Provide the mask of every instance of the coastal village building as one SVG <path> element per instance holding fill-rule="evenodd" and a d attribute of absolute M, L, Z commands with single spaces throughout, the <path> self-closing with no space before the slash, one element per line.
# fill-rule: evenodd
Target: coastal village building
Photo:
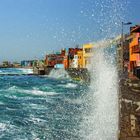
<path fill-rule="evenodd" d="M 8 61 L 3 61 L 2 66 L 5 67 L 9 67 L 13 65 Z"/>
<path fill-rule="evenodd" d="M 77 48 L 79 47 L 75 48 L 69 48 L 68 51 L 68 67 L 71 68 L 78 67 L 78 59 L 77 61 L 78 58 L 78 54 L 77 56 L 78 52 L 78 51 L 82 51 L 82 48 Z"/>
<path fill-rule="evenodd" d="M 21 67 L 21 64 L 18 62 L 13 62 L 13 67 L 17 68 Z"/>
<path fill-rule="evenodd" d="M 87 44 L 83 45 L 83 48 L 77 48 L 79 47 L 73 48 L 68 48 L 68 54 L 65 49 L 61 50 L 61 52 L 53 53 L 55 54 L 50 54 L 46 55 L 45 62 L 45 66 L 53 68 L 66 68 L 64 69 L 71 68 L 89 68 L 91 63 L 93 44 Z"/>
<path fill-rule="evenodd" d="M 57 68 L 68 68 L 68 60 L 66 52 L 67 51 L 63 49 L 63 50 L 60 51 L 62 52 L 56 52 L 58 53 L 46 55 L 45 61 L 45 65 L 48 67 Z"/>
<path fill-rule="evenodd" d="M 83 68 L 88 68 L 89 70 L 91 62 L 91 61 L 93 54 L 93 44 L 91 43 L 87 44 L 84 44 L 83 47 Z"/>
<path fill-rule="evenodd" d="M 34 63 L 35 60 L 25 60 L 21 61 L 21 67 L 32 67 Z"/>
<path fill-rule="evenodd" d="M 124 38 L 123 46 L 121 44 L 121 39 L 119 46 L 121 51 L 123 49 L 120 54 L 121 57 L 123 51 L 122 63 L 120 64 L 123 64 L 123 68 L 125 68 L 125 66 L 129 61 L 128 70 L 128 74 L 129 72 L 128 79 L 124 81 L 122 79 L 120 84 L 121 104 L 120 113 L 121 111 L 120 122 L 120 127 L 119 125 L 120 133 L 120 140 L 139 140 L 140 138 L 140 95 L 139 97 L 140 90 L 139 79 L 137 78 L 140 78 L 140 43 L 140 26 L 135 26 L 130 28 L 130 35 L 129 35 L 125 37 Z M 129 53 L 129 57 L 128 55 Z"/>
<path fill-rule="evenodd" d="M 83 50 L 79 50 L 77 53 L 78 59 L 78 68 L 83 68 Z"/>
<path fill-rule="evenodd" d="M 117 39 L 117 67 L 119 72 L 123 71 L 127 72 L 125 71 L 128 71 L 129 63 L 129 45 L 131 41 L 132 37 L 130 34 L 125 34 L 123 37 L 123 47 L 122 44 L 122 39 L 121 37 L 118 41 Z"/>
<path fill-rule="evenodd" d="M 135 27 L 131 27 L 131 34 L 133 37 L 129 47 L 130 55 L 130 63 L 129 68 L 130 72 L 131 72 L 135 75 L 140 78 L 140 26 L 133 26 Z"/>
<path fill-rule="evenodd" d="M 123 49 L 123 71 L 127 72 L 128 71 L 129 63 L 129 55 L 130 57 L 129 50 L 129 45 L 132 39 L 131 35 L 129 34 L 125 34 L 124 36 Z"/>

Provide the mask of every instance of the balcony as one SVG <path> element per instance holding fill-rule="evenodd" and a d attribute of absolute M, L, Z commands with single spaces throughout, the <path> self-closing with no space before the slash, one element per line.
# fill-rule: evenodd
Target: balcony
<path fill-rule="evenodd" d="M 132 53 L 140 53 L 140 43 L 137 45 L 132 47 Z"/>

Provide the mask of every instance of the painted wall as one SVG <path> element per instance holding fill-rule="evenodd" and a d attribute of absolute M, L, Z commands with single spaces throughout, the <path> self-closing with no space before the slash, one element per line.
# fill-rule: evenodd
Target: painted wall
<path fill-rule="evenodd" d="M 83 47 L 83 67 L 85 68 L 89 68 L 89 66 L 90 66 L 93 53 L 92 49 L 93 51 L 93 44 L 91 43 L 87 44 L 84 44 Z"/>

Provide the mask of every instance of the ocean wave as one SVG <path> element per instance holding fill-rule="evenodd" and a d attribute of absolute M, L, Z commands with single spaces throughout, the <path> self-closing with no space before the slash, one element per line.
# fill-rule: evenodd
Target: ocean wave
<path fill-rule="evenodd" d="M 3 123 L 0 123 L 0 132 L 2 132 L 6 130 L 7 128 L 7 124 Z"/>
<path fill-rule="evenodd" d="M 19 88 L 16 86 L 12 86 L 7 89 L 9 90 L 15 90 Z"/>
<path fill-rule="evenodd" d="M 61 84 L 59 85 L 58 86 L 66 88 L 76 88 L 77 86 L 77 84 L 72 83 L 68 83 L 64 85 Z"/>
<path fill-rule="evenodd" d="M 35 124 L 37 124 L 41 122 L 45 122 L 46 121 L 40 118 L 34 117 L 32 114 L 29 118 L 29 120 L 33 122 Z"/>
<path fill-rule="evenodd" d="M 20 69 L 16 69 L 18 70 L 25 74 L 32 74 L 33 73 L 33 69 L 31 69 L 19 68 Z"/>
<path fill-rule="evenodd" d="M 0 100 L 0 105 L 4 105 L 5 104 L 1 101 Z"/>
<path fill-rule="evenodd" d="M 27 106 L 27 110 L 28 108 L 32 109 L 30 108 L 40 110 L 40 109 L 43 110 L 41 109 L 45 110 L 47 108 L 43 105 L 31 103 Z"/>
<path fill-rule="evenodd" d="M 17 68 L 8 68 L 4 69 L 4 68 L 0 70 L 0 74 L 6 75 L 7 74 L 32 74 L 33 73 L 33 69 Z"/>
<path fill-rule="evenodd" d="M 18 88 L 17 86 L 13 86 L 8 89 L 9 90 L 15 92 L 29 94 L 39 96 L 51 96 L 60 94 L 61 93 L 52 92 L 46 91 L 48 92 L 40 90 L 37 88 L 30 89 L 30 90 Z"/>
<path fill-rule="evenodd" d="M 47 92 L 35 89 L 31 90 L 23 90 L 20 92 L 30 94 L 38 96 L 46 96 L 44 95 L 49 96 L 58 95 L 58 93 L 54 92 Z"/>

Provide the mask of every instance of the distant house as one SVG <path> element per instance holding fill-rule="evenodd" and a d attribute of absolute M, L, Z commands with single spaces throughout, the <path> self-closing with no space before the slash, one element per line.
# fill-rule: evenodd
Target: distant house
<path fill-rule="evenodd" d="M 45 65 L 48 67 L 57 68 L 68 68 L 68 58 L 66 52 L 66 50 L 64 49 L 62 49 L 61 52 L 57 52 L 53 54 L 46 55 L 45 61 Z"/>
<path fill-rule="evenodd" d="M 21 61 L 21 67 L 32 67 L 34 63 L 34 60 L 25 60 Z"/>
<path fill-rule="evenodd" d="M 3 61 L 2 64 L 3 67 L 11 67 L 13 65 L 8 61 Z"/>
<path fill-rule="evenodd" d="M 69 48 L 68 51 L 68 67 L 71 68 L 78 67 L 78 55 L 77 57 L 78 51 L 82 51 L 82 48 Z M 77 62 L 77 67 L 76 65 Z"/>
<path fill-rule="evenodd" d="M 79 50 L 77 53 L 78 59 L 78 68 L 83 68 L 83 50 Z"/>
<path fill-rule="evenodd" d="M 21 67 L 21 63 L 17 62 L 13 62 L 13 67 L 17 68 Z"/>
<path fill-rule="evenodd" d="M 87 44 L 84 44 L 83 47 L 83 68 L 89 68 L 91 64 L 91 60 L 93 55 L 93 44 L 91 43 Z"/>

